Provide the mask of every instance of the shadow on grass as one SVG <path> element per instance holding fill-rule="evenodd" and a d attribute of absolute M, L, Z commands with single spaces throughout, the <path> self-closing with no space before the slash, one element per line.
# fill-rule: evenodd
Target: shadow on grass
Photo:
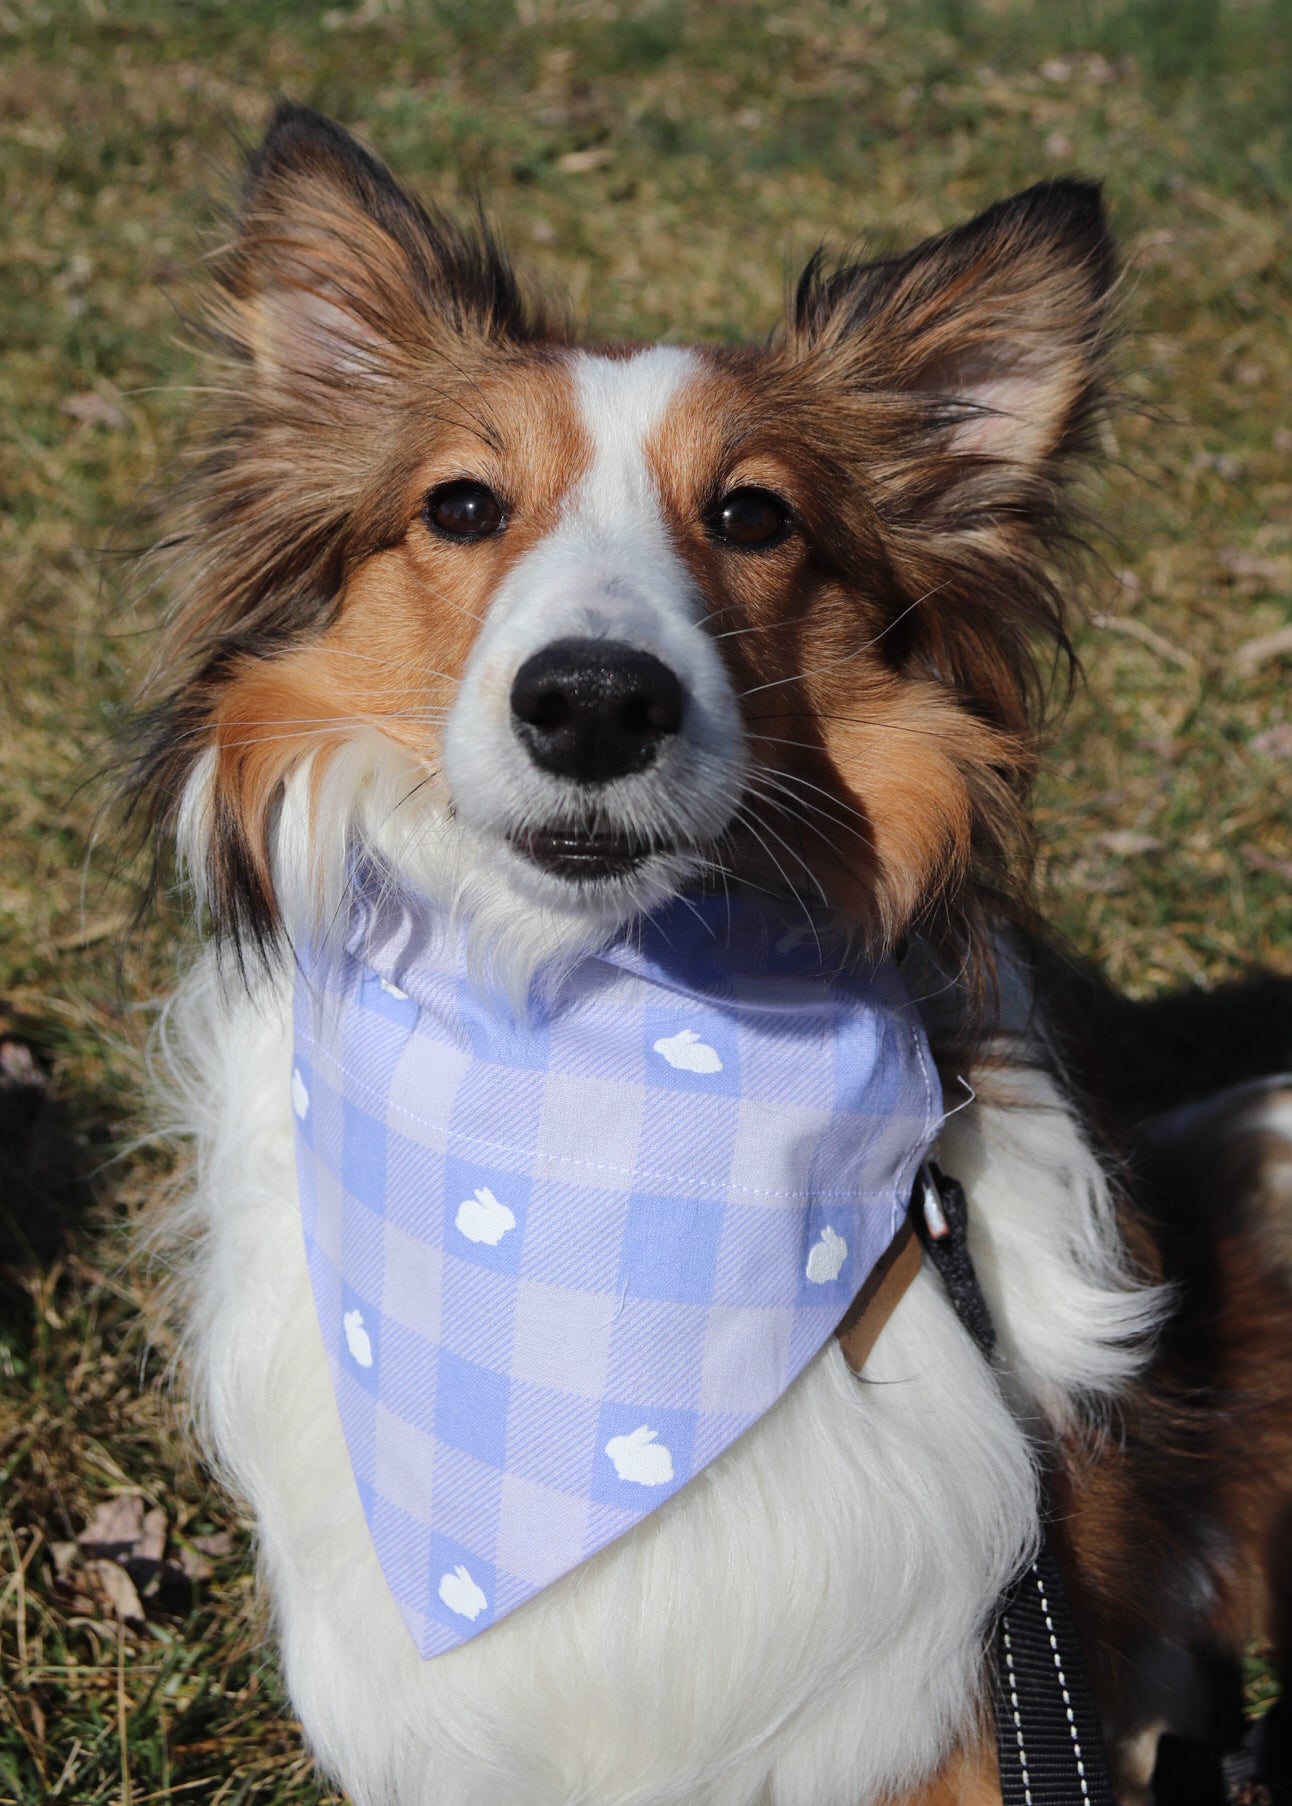
<path fill-rule="evenodd" d="M 1094 967 L 1070 958 L 1046 958 L 1049 986 L 1061 997 L 1060 1018 L 1068 1023 L 1071 1054 L 1090 1094 L 1104 1102 L 1114 1117 L 1130 1124 L 1201 1099 L 1226 1087 L 1292 1070 L 1292 975 L 1260 970 L 1213 988 L 1190 987 L 1138 1001 L 1119 994 Z"/>
<path fill-rule="evenodd" d="M 32 1301 L 21 1277 L 47 1273 L 90 1225 L 90 1216 L 98 1200 L 97 1174 L 115 1150 L 108 1101 L 91 1091 L 65 1092 L 53 1072 L 49 1045 L 38 1022 L 11 1018 L 0 1033 L 0 1327 L 28 1317 Z"/>

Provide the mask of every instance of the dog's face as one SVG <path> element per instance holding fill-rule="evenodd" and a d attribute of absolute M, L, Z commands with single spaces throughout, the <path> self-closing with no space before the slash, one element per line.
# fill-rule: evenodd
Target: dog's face
<path fill-rule="evenodd" d="M 1059 474 L 1085 436 L 1097 398 L 1111 257 L 1096 192 L 1075 182 L 1038 187 L 900 259 L 805 273 L 786 332 L 767 349 L 585 348 L 528 310 L 497 251 L 421 211 L 345 133 L 301 109 L 283 110 L 251 168 L 236 237 L 221 269 L 216 325 L 232 358 L 233 392 L 188 502 L 175 633 L 141 774 L 150 807 L 178 796 L 181 839 L 219 921 L 262 942 L 331 908 L 361 845 L 458 910 L 521 966 L 586 945 L 684 887 L 737 881 L 797 893 L 830 909 L 875 953 L 918 924 L 960 945 L 988 889 L 1007 890 L 1022 845 L 1038 635 L 1062 642 L 1061 614 L 1040 557 L 1060 527 Z"/>

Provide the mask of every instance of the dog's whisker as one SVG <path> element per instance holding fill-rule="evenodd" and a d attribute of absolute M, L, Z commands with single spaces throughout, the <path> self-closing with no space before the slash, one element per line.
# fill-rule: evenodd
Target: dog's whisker
<path fill-rule="evenodd" d="M 234 737 L 220 735 L 215 743 L 221 751 L 245 749 L 250 747 L 292 742 L 352 733 L 359 730 L 380 729 L 381 721 L 399 719 L 395 717 L 324 720 L 297 729 L 272 733 Z"/>
<path fill-rule="evenodd" d="M 864 811 L 855 807 L 825 788 L 796 774 L 765 766 L 756 767 L 756 775 L 772 783 L 797 804 L 829 818 L 855 834 L 859 831 L 848 825 L 848 816 L 868 826 L 869 818 Z M 826 799 L 829 808 L 810 802 L 800 794 L 804 789 Z"/>
<path fill-rule="evenodd" d="M 853 715 L 843 715 L 813 708 L 809 719 L 870 728 L 885 732 L 905 734 L 938 742 L 945 741 L 945 730 L 934 727 L 921 727 L 912 723 L 892 721 L 888 719 Z M 749 726 L 752 739 L 773 744 L 790 746 L 827 756 L 827 748 L 820 741 L 806 741 L 764 734 L 759 726 L 759 722 L 780 720 L 801 721 L 809 718 L 800 712 L 788 712 L 782 715 L 759 716 L 750 721 Z"/>
<path fill-rule="evenodd" d="M 853 836 L 868 856 L 877 857 L 877 850 L 872 839 L 847 824 L 826 816 L 824 824 L 812 817 L 819 812 L 804 799 L 777 792 L 764 793 L 752 792 L 778 818 L 802 834 L 813 837 L 815 855 L 819 862 L 822 857 L 850 878 L 855 878 L 857 869 L 855 862 L 837 842 L 836 836 L 841 829 Z M 799 856 L 806 867 L 813 869 L 804 851 Z"/>
<path fill-rule="evenodd" d="M 905 608 L 875 636 L 836 659 L 814 668 L 797 672 L 785 677 L 749 687 L 740 693 L 742 702 L 752 696 L 784 685 L 803 682 L 846 665 L 879 643 L 905 619 L 933 597 L 949 586 L 953 579 L 948 578 L 925 592 Z"/>
<path fill-rule="evenodd" d="M 829 898 L 818 876 L 802 853 L 790 845 L 765 818 L 760 825 L 755 823 L 743 807 L 740 814 L 744 825 L 773 860 L 792 894 L 797 894 L 796 888 L 791 884 L 787 874 L 763 838 L 762 829 L 766 830 L 792 861 L 798 864 L 817 891 L 824 907 L 829 908 Z"/>
<path fill-rule="evenodd" d="M 794 825 L 800 832 L 812 835 L 826 858 L 850 877 L 855 876 L 855 869 L 834 838 L 841 831 L 853 837 L 869 856 L 878 857 L 878 850 L 871 835 L 856 828 L 852 824 L 793 791 L 775 783 L 769 785 L 758 781 L 764 774 L 753 774 L 750 779 L 749 794 L 762 801 L 782 819 Z"/>

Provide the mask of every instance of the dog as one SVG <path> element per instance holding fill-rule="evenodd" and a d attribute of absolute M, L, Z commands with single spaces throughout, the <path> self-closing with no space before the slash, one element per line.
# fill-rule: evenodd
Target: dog
<path fill-rule="evenodd" d="M 189 1381 L 211 1459 L 252 1510 L 289 1692 L 320 1765 L 359 1805 L 838 1806 L 998 1799 L 985 1646 L 1000 1593 L 1032 1556 L 1043 1501 L 1080 1624 L 1122 1801 L 1145 1799 L 1160 1733 L 1205 1734 L 1213 1663 L 1289 1623 L 1277 1552 L 1292 1526 L 1292 1086 L 1262 1084 L 1177 1113 L 1128 1147 L 1108 1138 L 1048 987 L 1031 897 L 1028 799 L 1044 705 L 1069 651 L 1060 577 L 1073 530 L 1068 491 L 1106 405 L 1117 265 L 1098 189 L 1082 180 L 1045 181 L 902 255 L 807 266 L 780 334 L 762 348 L 580 345 L 560 311 L 525 294 L 483 220 L 466 229 L 417 203 L 346 131 L 304 107 L 283 105 L 250 162 L 208 310 L 221 375 L 204 441 L 159 552 L 176 605 L 132 747 L 131 810 L 160 859 L 172 845 L 212 933 L 162 1018 L 167 1120 L 194 1150 L 164 1232 L 181 1282 Z M 927 1260 L 856 1375 L 831 1339 L 756 1422 L 686 1486 L 479 1635 L 425 1660 L 395 1609 L 351 1469 L 306 1260 L 294 1144 L 292 996 L 302 950 L 343 921 L 362 865 L 455 925 L 473 981 L 517 1010 L 677 899 L 766 894 L 834 924 L 853 968 L 893 961 L 921 1015 L 945 1093 L 939 1159 L 968 1192 L 972 1254 L 999 1334 L 994 1363 L 977 1352 Z M 352 1312 L 351 1354 L 371 1362 L 370 1329 Z M 453 1610 L 476 1610 L 461 1568 Z"/>

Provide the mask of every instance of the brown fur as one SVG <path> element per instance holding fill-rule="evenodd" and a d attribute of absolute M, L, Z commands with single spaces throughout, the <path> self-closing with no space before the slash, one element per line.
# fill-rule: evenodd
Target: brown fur
<path fill-rule="evenodd" d="M 1292 1140 L 1270 1129 L 1267 1111 L 1279 1096 L 1292 1119 L 1292 1089 L 1224 1094 L 1212 1106 L 1149 1125 L 1132 1154 L 1138 1204 L 1129 1228 L 1150 1251 L 1154 1268 L 1176 1289 L 1176 1306 L 1148 1370 L 1124 1400 L 1116 1433 L 1072 1437 L 1059 1452 L 1051 1489 L 1056 1523 L 1099 1687 L 1119 1741 L 1130 1742 L 1148 1725 L 1162 1724 L 1196 1740 L 1225 1742 L 1224 1701 L 1199 1692 L 1175 1721 L 1172 1700 L 1145 1680 L 1144 1667 L 1165 1649 L 1190 1658 L 1200 1674 L 1236 1660 L 1251 1639 L 1273 1637 L 1285 1675 L 1292 1652 L 1292 1584 L 1284 1541 L 1292 1508 L 1292 1265 L 1286 1241 L 1292 1221 Z"/>
<path fill-rule="evenodd" d="M 203 452 L 175 507 L 176 524 L 158 547 L 159 579 L 178 600 L 158 662 L 131 786 L 136 820 L 155 847 L 167 840 L 192 763 L 219 732 L 228 692 L 250 681 L 250 666 L 275 661 L 327 633 L 361 565 L 407 540 L 418 477 L 436 440 L 497 451 L 526 408 L 507 388 L 525 390 L 559 332 L 553 321 L 523 299 L 510 270 L 482 223 L 474 237 L 417 205 L 347 135 L 304 109 L 285 107 L 248 172 L 231 246 L 215 261 L 216 284 L 206 323 L 217 359 Z M 265 952 L 279 921 L 264 862 L 262 811 L 282 770 L 307 748 L 301 736 L 278 765 L 272 753 L 233 762 L 235 789 L 221 796 L 207 885 L 219 931 Z M 309 715 L 311 684 L 288 677 L 277 696 L 290 721 Z M 233 714 L 271 733 L 273 686 L 248 711 L 231 702 Z M 336 697 L 325 697 L 318 730 L 325 743 L 335 739 Z M 491 381 L 500 389 L 500 420 L 481 407 L 481 386 Z"/>
<path fill-rule="evenodd" d="M 491 595 L 507 570 L 553 526 L 561 498 L 587 463 L 588 451 L 561 371 L 502 362 L 477 380 L 473 403 L 482 426 L 430 428 L 428 455 L 407 478 L 390 518 L 403 524 L 399 539 L 363 559 L 343 586 L 325 630 L 269 657 L 244 655 L 229 669 L 209 700 L 211 742 L 218 751 L 218 787 L 228 834 L 244 846 L 265 896 L 272 896 L 267 851 L 272 804 L 291 771 L 309 753 L 315 757 L 314 773 L 362 725 L 370 725 L 404 748 L 418 767 L 435 773 L 440 729 Z M 480 475 L 515 508 L 509 532 L 468 549 L 428 533 L 421 512 L 428 491 L 466 471 Z"/>
<path fill-rule="evenodd" d="M 984 1731 L 970 1739 L 947 1759 L 930 1779 L 910 1792 L 893 1798 L 889 1806 L 999 1806 L 1001 1798 L 999 1774 L 994 1739 L 990 1731 Z"/>
<path fill-rule="evenodd" d="M 976 835 L 1011 861 L 1025 835 L 1017 794 L 1030 773 L 1030 757 L 1017 733 L 979 717 L 897 653 L 924 638 L 924 624 L 904 625 L 903 610 L 917 616 L 934 600 L 902 589 L 872 507 L 837 474 L 833 485 L 816 448 L 820 414 L 798 360 L 778 354 L 767 368 L 742 355 L 718 357 L 656 434 L 648 451 L 677 540 L 709 602 L 709 615 L 745 710 L 762 777 L 751 787 L 771 845 L 762 849 L 794 881 L 804 874 L 875 950 L 890 948 L 917 922 L 934 932 L 969 911 Z M 745 485 L 767 488 L 787 499 L 805 530 L 758 557 L 732 557 L 713 546 L 702 524 L 718 494 Z M 846 530 L 851 573 L 822 549 Z M 866 399 L 854 407 L 865 427 Z"/>

